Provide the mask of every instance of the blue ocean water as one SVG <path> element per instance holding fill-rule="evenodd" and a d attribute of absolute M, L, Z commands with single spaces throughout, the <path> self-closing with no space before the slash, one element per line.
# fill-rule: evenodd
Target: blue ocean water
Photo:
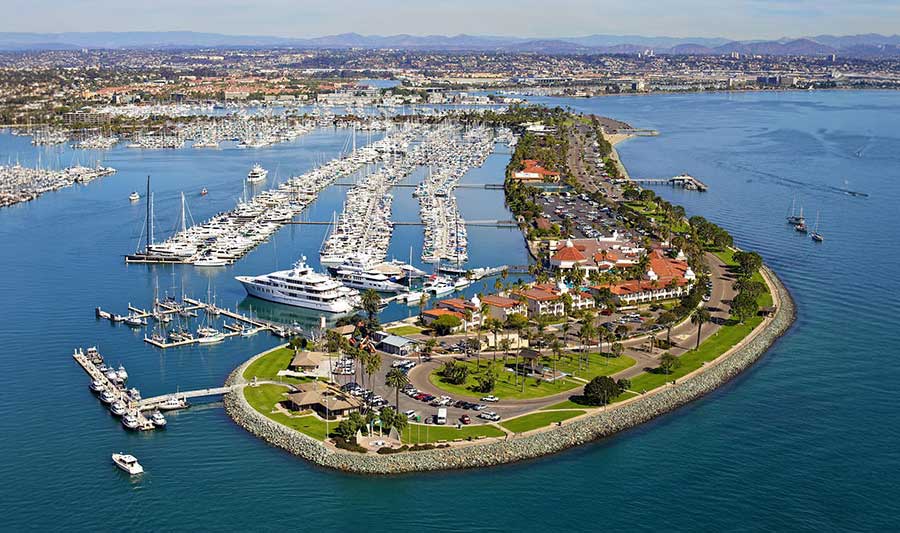
<path fill-rule="evenodd" d="M 186 191 L 192 215 L 198 220 L 232 205 L 248 167 L 257 161 L 283 175 L 302 171 L 345 146 L 348 132 L 320 131 L 292 143 L 261 150 L 112 151 L 101 155 L 120 174 L 0 211 L 0 290 L 6 297 L 0 330 L 0 396 L 4 403 L 0 421 L 0 504 L 5 528 L 132 529 L 414 529 L 483 531 L 556 529 L 795 530 L 880 530 L 897 529 L 900 415 L 897 399 L 900 345 L 893 322 L 899 292 L 889 270 L 898 259 L 897 222 L 900 94 L 884 92 L 764 93 L 549 99 L 545 102 L 603 114 L 660 131 L 660 137 L 627 140 L 618 148 L 633 176 L 666 177 L 687 171 L 712 186 L 705 195 L 661 187 L 658 193 L 729 229 L 741 247 L 758 250 L 791 289 L 801 313 L 795 326 L 758 364 L 715 393 L 672 414 L 615 437 L 548 458 L 481 471 L 369 478 L 323 471 L 259 441 L 230 421 L 217 402 L 172 415 L 168 431 L 137 435 L 124 432 L 88 391 L 85 375 L 70 358 L 73 347 L 97 344 L 112 363 L 122 362 L 145 395 L 219 384 L 238 362 L 276 342 L 263 336 L 164 352 L 144 346 L 139 334 L 92 319 L 94 305 L 121 312 L 128 302 L 146 305 L 158 278 L 159 290 L 204 296 L 209 285 L 222 305 L 249 307 L 232 275 L 284 268 L 301 253 L 315 260 L 327 227 L 290 226 L 230 268 L 209 273 L 193 268 L 123 265 L 121 255 L 135 248 L 144 205 L 130 205 L 127 196 L 153 174 L 158 225 L 176 225 L 179 192 Z M 527 260 L 519 232 L 480 228 L 470 231 L 472 265 L 519 264 Z M 0 136 L 0 158 L 87 163 L 100 154 L 31 148 L 26 137 Z M 460 207 L 467 218 L 506 218 L 500 192 L 460 189 Z M 812 220 L 818 210 L 826 242 L 818 246 L 786 225 L 783 219 L 794 197 Z M 149 472 L 133 482 L 111 467 L 109 453 L 122 449 L 137 454 Z M 304 217 L 326 221 L 339 207 L 345 188 L 328 188 Z M 390 252 L 403 259 L 421 244 L 421 228 L 398 226 Z M 472 183 L 500 182 L 507 155 L 497 154 L 465 178 Z M 394 220 L 414 219 L 418 208 L 408 189 L 396 189 Z M 385 317 L 403 317 L 409 310 L 392 306 Z M 851 196 L 836 189 L 866 192 L 868 197 Z M 205 199 L 196 194 L 203 185 L 211 190 Z"/>

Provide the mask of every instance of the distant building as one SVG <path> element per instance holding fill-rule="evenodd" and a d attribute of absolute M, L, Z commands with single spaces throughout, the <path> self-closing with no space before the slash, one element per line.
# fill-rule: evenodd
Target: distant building
<path fill-rule="evenodd" d="M 547 180 L 558 181 L 560 176 L 559 172 L 552 171 L 545 169 L 537 160 L 527 159 L 523 161 L 523 169 L 514 173 L 512 178 L 524 182 L 542 182 Z"/>
<path fill-rule="evenodd" d="M 287 402 L 289 408 L 298 411 L 312 410 L 321 416 L 331 419 L 348 415 L 361 409 L 362 401 L 357 398 L 345 393 L 338 388 L 318 381 L 295 385 L 298 391 L 289 395 Z"/>
<path fill-rule="evenodd" d="M 482 297 L 481 302 L 488 306 L 488 316 L 504 323 L 510 315 L 515 313 L 527 315 L 527 306 L 521 301 L 516 299 L 495 295 L 487 295 Z"/>
<path fill-rule="evenodd" d="M 415 340 L 404 337 L 393 335 L 387 335 L 380 340 L 377 345 L 378 349 L 386 353 L 393 355 L 405 356 L 414 352 L 418 344 Z"/>

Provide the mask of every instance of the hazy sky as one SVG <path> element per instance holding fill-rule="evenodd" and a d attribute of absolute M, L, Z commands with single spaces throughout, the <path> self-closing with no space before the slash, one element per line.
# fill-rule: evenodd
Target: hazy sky
<path fill-rule="evenodd" d="M 595 33 L 716 37 L 740 39 L 790 37 L 819 34 L 896 33 L 900 30 L 900 0 L 524 0 L 382 0 L 364 1 L 342 0 L 77 0 L 0 0 L 3 14 L 0 31 L 41 32 L 84 31 L 187 30 L 222 33 L 308 37 L 348 32 L 367 34 L 485 34 L 536 37 L 575 36 Z"/>

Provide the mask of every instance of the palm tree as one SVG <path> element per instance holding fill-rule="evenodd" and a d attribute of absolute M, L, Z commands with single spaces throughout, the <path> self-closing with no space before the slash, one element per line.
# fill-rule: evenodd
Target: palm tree
<path fill-rule="evenodd" d="M 421 320 L 422 314 L 423 314 L 428 301 L 428 293 L 424 291 L 420 297 L 418 306 L 419 308 L 419 316 Z"/>
<path fill-rule="evenodd" d="M 361 302 L 363 308 L 367 315 L 369 322 L 373 324 L 374 319 L 377 315 L 381 301 L 380 295 L 373 289 L 367 289 L 362 295 Z"/>
<path fill-rule="evenodd" d="M 579 337 L 582 342 L 582 351 L 581 356 L 579 359 L 579 369 L 581 368 L 581 364 L 584 360 L 587 349 L 587 345 L 594 336 L 595 334 L 595 330 L 592 321 L 585 321 L 582 325 L 579 331 Z"/>
<path fill-rule="evenodd" d="M 691 317 L 691 324 L 697 325 L 698 329 L 696 345 L 695 350 L 699 349 L 700 340 L 702 325 L 707 322 L 711 322 L 711 315 L 709 311 L 705 308 L 701 307 L 694 312 Z"/>
<path fill-rule="evenodd" d="M 395 406 L 399 414 L 399 393 L 400 389 L 409 384 L 409 379 L 406 373 L 398 368 L 393 368 L 388 371 L 385 377 L 385 384 L 395 389 Z"/>
<path fill-rule="evenodd" d="M 558 338 L 552 341 L 551 346 L 552 351 L 554 355 L 553 363 L 553 376 L 555 380 L 556 374 L 557 364 L 562 354 L 563 345 Z"/>
<path fill-rule="evenodd" d="M 381 368 L 382 360 L 381 356 L 378 352 L 372 351 L 374 352 L 366 352 L 365 361 L 365 371 L 369 378 L 369 382 L 370 388 L 372 385 L 372 376 Z"/>

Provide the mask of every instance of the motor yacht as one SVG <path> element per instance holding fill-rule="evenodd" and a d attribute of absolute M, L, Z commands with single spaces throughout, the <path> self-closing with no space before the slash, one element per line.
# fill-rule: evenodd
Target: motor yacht
<path fill-rule="evenodd" d="M 363 256 L 349 259 L 339 266 L 334 269 L 334 277 L 345 285 L 352 288 L 364 290 L 373 289 L 379 292 L 399 292 L 404 291 L 405 287 L 393 281 L 385 274 L 375 269 L 371 263 Z"/>
<path fill-rule="evenodd" d="M 127 411 L 127 405 L 121 400 L 117 400 L 110 405 L 110 412 L 114 415 L 119 416 L 123 416 Z"/>
<path fill-rule="evenodd" d="M 100 395 L 100 399 L 103 403 L 107 404 L 111 404 L 116 398 L 114 394 L 108 389 L 104 389 Z"/>
<path fill-rule="evenodd" d="M 258 276 L 238 276 L 234 278 L 243 285 L 248 295 L 273 302 L 331 313 L 348 313 L 356 307 L 358 292 L 345 286 L 340 282 L 324 274 L 318 273 L 307 265 L 303 256 L 290 270 L 278 271 Z"/>
<path fill-rule="evenodd" d="M 150 419 L 154 426 L 158 428 L 163 428 L 167 425 L 167 421 L 160 411 L 156 410 L 151 414 Z"/>
<path fill-rule="evenodd" d="M 250 183 L 257 183 L 265 180 L 267 176 L 268 171 L 258 164 L 255 164 L 252 168 L 247 177 L 247 181 Z"/>
<path fill-rule="evenodd" d="M 90 388 L 91 390 L 98 393 L 103 391 L 105 387 L 105 383 L 102 380 L 98 379 L 94 379 L 91 381 Z"/>
<path fill-rule="evenodd" d="M 147 325 L 147 320 L 144 318 L 140 318 L 132 315 L 128 315 L 123 321 L 128 326 L 137 328 L 142 327 Z"/>
<path fill-rule="evenodd" d="M 135 192 L 132 192 L 129 196 L 129 200 L 132 202 L 136 202 L 140 200 L 140 196 L 139 193 Z"/>
<path fill-rule="evenodd" d="M 129 454 L 115 453 L 112 456 L 112 460 L 117 467 L 131 475 L 138 475 L 144 472 L 143 468 L 135 457 Z"/>
<path fill-rule="evenodd" d="M 128 379 L 128 374 L 124 366 L 120 364 L 116 370 L 116 374 L 118 379 L 124 382 Z"/>
<path fill-rule="evenodd" d="M 183 409 L 190 407 L 190 405 L 184 398 L 170 397 L 158 405 L 157 408 L 160 411 L 178 410 Z"/>
<path fill-rule="evenodd" d="M 122 425 L 127 429 L 132 430 L 137 430 L 140 426 L 140 422 L 137 415 L 134 411 L 128 411 L 122 418 Z"/>

